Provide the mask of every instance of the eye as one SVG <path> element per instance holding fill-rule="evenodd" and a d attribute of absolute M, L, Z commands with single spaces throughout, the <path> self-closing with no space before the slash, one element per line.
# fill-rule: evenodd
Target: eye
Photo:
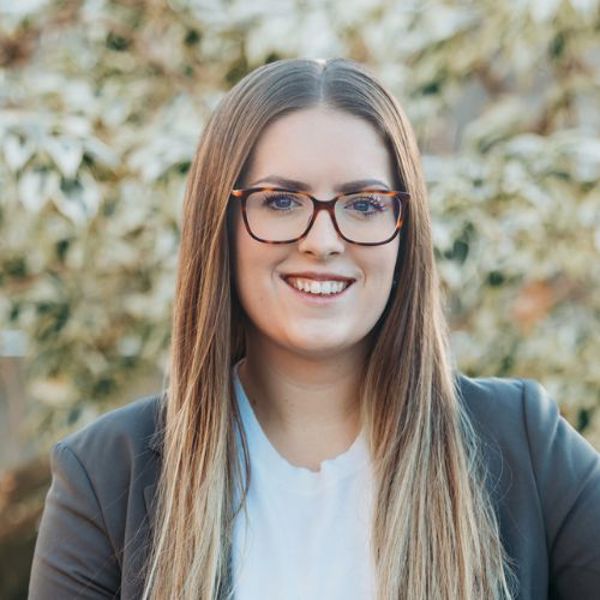
<path fill-rule="evenodd" d="M 360 195 L 352 196 L 344 203 L 344 207 L 356 213 L 367 216 L 373 214 L 383 212 L 388 208 L 386 203 L 382 197 L 376 194 L 370 194 L 366 195 L 362 194 Z"/>
<path fill-rule="evenodd" d="M 262 205 L 277 211 L 288 211 L 301 204 L 293 193 L 272 193 L 266 195 L 263 199 Z"/>

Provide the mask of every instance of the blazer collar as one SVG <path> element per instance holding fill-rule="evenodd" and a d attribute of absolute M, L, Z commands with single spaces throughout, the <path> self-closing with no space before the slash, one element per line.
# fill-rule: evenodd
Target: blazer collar
<path fill-rule="evenodd" d="M 162 451 L 163 433 L 162 429 L 157 429 L 149 436 L 147 445 L 149 449 L 159 456 L 162 455 Z"/>
<path fill-rule="evenodd" d="M 164 401 L 164 397 L 160 394 L 156 394 L 153 396 L 154 404 L 154 423 L 153 432 L 147 437 L 147 446 L 151 451 L 160 456 L 162 452 L 164 433 L 164 412 L 166 408 Z"/>

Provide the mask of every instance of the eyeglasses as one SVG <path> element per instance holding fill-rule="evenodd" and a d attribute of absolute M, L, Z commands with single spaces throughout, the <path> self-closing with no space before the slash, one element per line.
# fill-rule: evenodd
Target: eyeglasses
<path fill-rule="evenodd" d="M 272 244 L 292 243 L 305 237 L 310 230 L 320 209 L 329 213 L 336 231 L 346 241 L 354 244 L 373 246 L 385 244 L 393 240 L 400 230 L 405 219 L 410 194 L 404 191 L 391 191 L 375 189 L 366 189 L 339 195 L 328 201 L 320 200 L 304 192 L 272 187 L 252 187 L 254 188 L 232 190 L 231 196 L 241 199 L 242 215 L 247 231 L 257 241 Z"/>

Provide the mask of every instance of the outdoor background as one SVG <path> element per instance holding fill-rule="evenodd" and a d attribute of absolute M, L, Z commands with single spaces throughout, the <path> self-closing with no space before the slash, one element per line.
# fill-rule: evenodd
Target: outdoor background
<path fill-rule="evenodd" d="M 549 391 L 566 418 L 600 450 L 600 13 L 599 0 L 493 0 L 467 1 L 287 0 L 0 0 L 0 598 L 24 598 L 36 529 L 49 482 L 48 450 L 56 440 L 110 408 L 160 389 L 166 365 L 183 192 L 187 171 L 205 121 L 225 91 L 253 68 L 279 58 L 345 56 L 365 63 L 389 86 L 405 108 L 418 136 L 429 188 L 435 243 L 457 364 L 466 374 L 537 378 Z"/>

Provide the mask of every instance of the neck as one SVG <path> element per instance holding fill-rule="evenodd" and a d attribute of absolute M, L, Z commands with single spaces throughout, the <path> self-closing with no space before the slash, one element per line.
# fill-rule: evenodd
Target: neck
<path fill-rule="evenodd" d="M 326 357 L 313 357 L 297 354 L 270 342 L 263 337 L 249 333 L 246 339 L 246 358 L 240 366 L 239 373 L 241 382 L 263 430 L 277 451 L 292 464 L 318 470 L 322 461 L 336 456 L 345 451 L 355 440 L 361 428 L 359 392 L 363 367 L 366 357 L 364 345 Z"/>

